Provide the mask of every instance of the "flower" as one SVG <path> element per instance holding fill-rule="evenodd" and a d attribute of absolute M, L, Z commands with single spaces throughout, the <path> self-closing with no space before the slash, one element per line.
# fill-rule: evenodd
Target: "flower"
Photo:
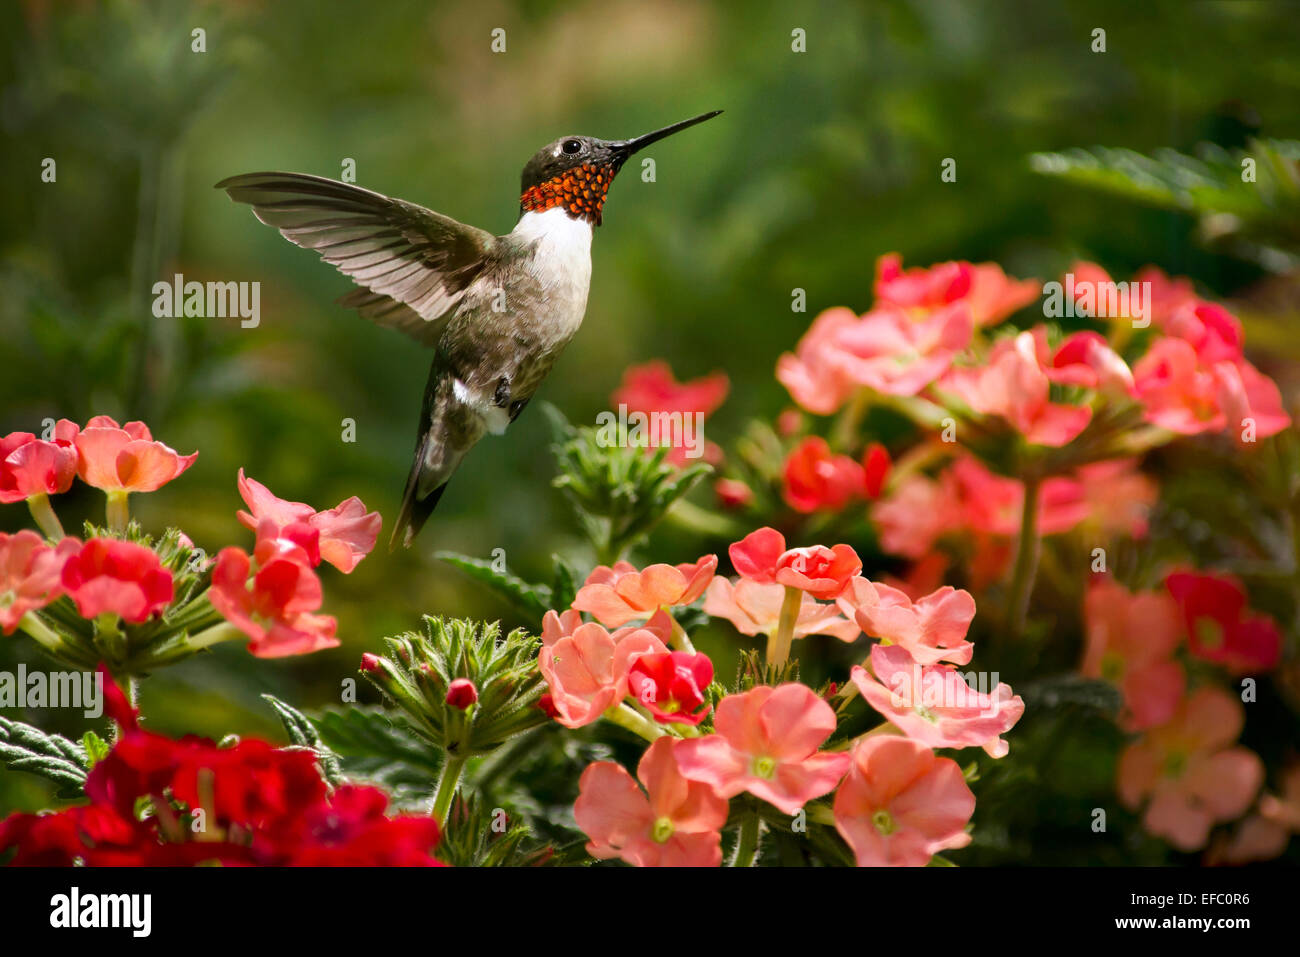
<path fill-rule="evenodd" d="M 791 452 L 784 465 L 784 499 L 794 509 L 802 513 L 809 513 L 822 509 L 838 511 L 866 492 L 866 474 L 863 466 L 847 456 L 831 454 L 828 442 L 820 437 L 807 437 Z"/>
<path fill-rule="evenodd" d="M 833 790 L 848 766 L 848 754 L 818 751 L 819 747 L 836 728 L 835 711 L 811 689 L 801 684 L 789 683 L 775 687 L 759 686 L 746 693 L 729 695 L 718 704 L 714 718 L 715 734 L 678 742 L 676 754 L 681 773 L 688 779 L 708 784 L 720 798 L 729 798 L 746 790 L 790 815 L 796 813 L 804 804 Z"/>
<path fill-rule="evenodd" d="M 172 601 L 174 589 L 172 574 L 162 566 L 157 554 L 142 545 L 112 539 L 96 538 L 88 541 L 68 557 L 61 574 L 61 585 L 77 605 L 78 611 L 84 618 L 94 618 L 103 613 L 115 613 L 129 623 L 140 623 L 161 612 Z"/>
<path fill-rule="evenodd" d="M 448 705 L 461 710 L 465 710 L 474 705 L 478 700 L 478 692 L 473 682 L 466 678 L 456 678 L 449 684 L 445 700 Z"/>
<path fill-rule="evenodd" d="M 863 739 L 854 747 L 848 774 L 836 793 L 833 807 L 836 829 L 853 850 L 858 866 L 923 866 L 939 851 L 967 846 L 972 838 L 965 828 L 974 811 L 975 799 L 958 765 L 952 759 L 937 757 L 931 749 L 917 741 L 891 734 Z"/>
<path fill-rule="evenodd" d="M 307 564 L 292 557 L 273 556 L 259 564 L 250 581 L 253 564 L 249 556 L 239 548 L 227 547 L 218 554 L 213 573 L 210 600 L 219 613 L 250 638 L 248 649 L 256 657 L 277 657 L 309 653 L 340 644 L 335 636 L 337 624 L 333 617 L 313 614 L 321 605 L 322 593 L 319 579 Z"/>
<path fill-rule="evenodd" d="M 1095 461 L 1079 468 L 1073 473 L 1081 486 L 1090 511 L 1086 524 L 1105 535 L 1124 534 L 1136 539 L 1146 538 L 1149 528 L 1149 516 L 1159 496 L 1159 488 L 1155 481 L 1138 470 L 1135 461 L 1130 459 Z"/>
<path fill-rule="evenodd" d="M 715 555 L 705 555 L 693 564 L 668 565 L 664 564 L 650 565 L 640 572 L 628 562 L 619 561 L 613 567 L 597 566 L 577 593 L 571 608 L 590 613 L 606 626 L 615 627 L 637 619 L 647 618 L 661 608 L 690 604 L 701 595 L 714 575 L 718 561 Z"/>
<path fill-rule="evenodd" d="M 1093 389 L 1104 389 L 1130 396 L 1134 391 L 1133 373 L 1125 362 L 1110 346 L 1106 339 L 1097 332 L 1083 331 L 1066 337 L 1046 362 L 1044 371 L 1050 382 Z M 1040 357 L 1047 351 L 1046 330 L 1039 326 L 1035 331 Z"/>
<path fill-rule="evenodd" d="M 853 383 L 888 395 L 907 396 L 915 395 L 946 372 L 957 354 L 970 344 L 973 328 L 969 307 L 957 301 L 921 318 L 911 318 L 899 308 L 891 306 L 877 307 L 853 324 L 838 330 L 830 344 L 825 359 Z"/>
<path fill-rule="evenodd" d="M 865 492 L 868 498 L 874 500 L 879 498 L 882 493 L 885 483 L 892 468 L 892 460 L 887 449 L 881 444 L 877 442 L 872 442 L 863 453 L 862 464 L 864 470 Z"/>
<path fill-rule="evenodd" d="M 577 728 L 596 722 L 607 709 L 619 705 L 627 694 L 629 669 L 640 655 L 665 653 L 668 649 L 655 634 L 647 629 L 636 629 L 617 637 L 598 624 L 588 623 L 577 627 L 572 634 L 561 638 L 539 652 L 539 667 L 549 686 L 557 720 L 566 727 Z"/>
<path fill-rule="evenodd" d="M 130 422 L 120 427 L 110 416 L 95 416 L 74 439 L 79 455 L 78 475 L 89 485 L 108 492 L 152 492 L 174 479 L 193 465 L 199 453 L 182 456 L 163 443 L 154 441 L 148 427 L 142 422 Z"/>
<path fill-rule="evenodd" d="M 626 369 L 620 386 L 611 397 L 613 404 L 625 406 L 628 411 L 649 414 L 664 413 L 683 417 L 698 416 L 701 423 L 722 404 L 729 390 L 729 382 L 725 373 L 719 372 L 688 382 L 677 382 L 668 363 L 656 360 Z M 688 450 L 684 445 L 674 445 L 666 458 L 669 463 L 680 466 L 685 463 Z M 720 458 L 720 450 L 711 444 L 704 455 L 713 462 Z M 659 441 L 662 445 L 669 437 L 659 430 Z"/>
<path fill-rule="evenodd" d="M 64 418 L 56 424 L 53 441 L 37 439 L 32 433 L 14 432 L 0 439 L 0 503 L 13 503 L 39 495 L 60 494 L 67 491 L 77 474 L 78 454 L 73 442 L 79 427 Z"/>
<path fill-rule="evenodd" d="M 705 654 L 675 651 L 641 656 L 632 663 L 628 677 L 628 689 L 632 696 L 661 723 L 680 723 L 696 726 L 706 717 L 710 709 L 705 703 L 705 692 L 713 678 L 713 664 Z"/>
<path fill-rule="evenodd" d="M 281 529 L 303 524 L 319 532 L 319 556 L 312 564 L 325 560 L 347 574 L 374 548 L 383 522 L 379 512 L 367 512 L 364 503 L 356 496 L 348 498 L 329 511 L 317 512 L 309 505 L 279 499 L 265 486 L 246 476 L 241 468 L 237 480 L 240 494 L 250 512 L 237 511 L 238 520 L 246 527 L 257 531 L 259 538 L 269 534 L 266 524 L 269 520 L 277 538 Z"/>
<path fill-rule="evenodd" d="M 542 632 L 540 636 L 544 647 L 549 647 L 561 638 L 570 635 L 580 626 L 584 623 L 581 612 L 575 609 L 567 609 L 560 612 L 553 610 L 548 610 L 543 618 Z"/>
<path fill-rule="evenodd" d="M 1149 797 L 1142 823 L 1148 832 L 1164 838 L 1181 851 L 1193 851 L 1205 846 L 1212 824 L 1241 816 L 1249 807 L 1263 782 L 1263 766 L 1258 756 L 1245 748 L 1229 746 L 1238 739 L 1245 718 L 1241 702 L 1218 687 L 1204 686 L 1183 701 L 1168 723 L 1150 730 L 1121 754 L 1117 771 L 1118 794 L 1124 805 L 1135 810 Z"/>
<path fill-rule="evenodd" d="M 857 577 L 837 602 L 841 610 L 854 618 L 858 627 L 867 634 L 901 646 L 921 665 L 945 661 L 963 665 L 970 662 L 973 652 L 973 644 L 965 638 L 976 611 L 975 601 L 969 592 L 945 586 L 915 601 L 898 589 Z"/>
<path fill-rule="evenodd" d="M 1002 536 L 1015 536 L 1019 534 L 1023 515 L 1024 483 L 1016 479 L 994 474 L 972 456 L 963 456 L 952 464 L 950 471 L 963 524 L 976 531 Z M 1088 517 L 1090 509 L 1083 483 L 1061 475 L 1043 481 L 1040 487 L 1036 528 L 1041 535 L 1057 534 L 1070 530 Z"/>
<path fill-rule="evenodd" d="M 50 546 L 34 531 L 22 530 L 14 534 L 0 533 L 0 630 L 5 634 L 12 633 L 26 613 L 46 606 L 62 594 L 62 570 L 70 555 L 80 550 L 80 543 L 74 538 L 65 538 L 56 546 Z"/>
<path fill-rule="evenodd" d="M 1190 649 L 1193 655 L 1221 666 L 1236 675 L 1271 670 L 1280 662 L 1282 639 L 1279 627 L 1271 617 L 1248 613 L 1248 597 L 1242 584 L 1233 576 L 1209 573 L 1175 572 L 1166 577 L 1165 584 L 1184 620 Z"/>
<path fill-rule="evenodd" d="M 714 491 L 720 506 L 727 509 L 736 509 L 746 507 L 754 501 L 754 493 L 748 484 L 740 479 L 724 478 L 718 478 L 714 484 Z"/>
<path fill-rule="evenodd" d="M 1091 420 L 1091 407 L 1054 403 L 1049 400 L 1050 381 L 1039 354 L 1035 333 L 1027 331 L 996 343 L 983 366 L 952 369 L 939 384 L 937 388 L 954 394 L 978 414 L 1001 416 L 1030 443 L 1053 447 L 1065 446 L 1080 434 Z"/>
<path fill-rule="evenodd" d="M 1101 678 L 1118 686 L 1123 692 L 1125 710 L 1121 720 L 1128 730 L 1142 730 L 1168 721 L 1182 699 L 1185 687 L 1184 671 L 1172 657 L 1182 637 L 1177 606 L 1168 594 L 1150 592 L 1133 594 L 1111 579 L 1102 577 L 1088 587 L 1084 602 L 1086 646 L 1080 673 L 1089 678 Z"/>
<path fill-rule="evenodd" d="M 874 293 L 878 303 L 886 303 L 922 314 L 959 301 L 966 304 L 977 327 L 995 324 L 1039 297 L 1041 289 L 1037 280 L 1017 280 L 1007 277 L 1001 267 L 994 263 L 949 262 L 903 270 L 901 256 L 895 252 L 881 256 L 877 261 Z"/>
<path fill-rule="evenodd" d="M 613 762 L 595 762 L 585 769 L 579 781 L 580 794 L 574 806 L 575 822 L 590 838 L 586 851 L 596 858 L 619 858 L 638 866 L 717 866 L 721 863 L 720 830 L 727 818 L 727 801 L 715 795 L 707 785 L 686 779 L 679 770 L 677 755 L 682 744 L 665 735 L 650 745 L 638 764 L 637 776 L 645 787 L 645 794 L 622 766 Z"/>
<path fill-rule="evenodd" d="M 871 508 L 871 518 L 877 527 L 882 549 L 888 553 L 919 559 L 929 554 L 940 537 L 963 526 L 963 519 L 949 473 L 944 473 L 939 482 L 921 474 L 911 474 L 899 482 L 888 496 L 875 502 Z"/>
<path fill-rule="evenodd" d="M 783 354 L 777 362 L 776 379 L 785 386 L 796 403 L 809 412 L 820 415 L 830 415 L 860 388 L 836 360 L 838 334 L 859 322 L 858 316 L 850 309 L 838 307 L 820 313 L 796 346 L 796 352 Z"/>
<path fill-rule="evenodd" d="M 728 547 L 733 566 L 741 576 L 761 584 L 772 582 L 804 591 L 816 598 L 833 599 L 843 591 L 849 580 L 861 570 L 861 561 L 850 545 L 838 544 L 831 548 L 819 545 L 786 550 L 784 536 L 773 528 L 763 527 Z"/>
<path fill-rule="evenodd" d="M 950 748 L 981 747 L 993 758 L 1002 758 L 1010 747 L 1000 736 L 1011 728 L 1023 714 L 1024 702 L 1007 684 L 999 683 L 987 694 L 970 687 L 954 667 L 940 664 L 921 666 L 904 647 L 879 645 L 872 647 L 870 662 L 874 675 L 858 665 L 851 668 L 850 677 L 868 703 L 907 735 L 931 747 Z"/>
<path fill-rule="evenodd" d="M 712 617 L 728 619 L 742 635 L 774 635 L 779 627 L 780 613 L 785 594 L 785 587 L 776 583 L 764 584 L 742 578 L 733 585 L 728 579 L 720 576 L 714 579 L 707 590 L 704 611 Z M 809 635 L 829 635 L 845 642 L 852 642 L 860 635 L 860 629 L 854 622 L 843 617 L 835 605 L 820 603 L 805 593 L 802 597 L 799 613 L 794 626 L 793 637 L 800 638 Z"/>

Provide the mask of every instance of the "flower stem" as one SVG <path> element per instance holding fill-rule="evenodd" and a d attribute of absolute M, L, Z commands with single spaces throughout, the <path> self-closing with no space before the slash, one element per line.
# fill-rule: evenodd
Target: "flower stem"
<path fill-rule="evenodd" d="M 661 728 L 631 708 L 625 703 L 621 703 L 606 711 L 603 716 L 615 724 L 626 729 L 651 742 L 666 734 Z"/>
<path fill-rule="evenodd" d="M 441 770 L 436 788 L 434 802 L 431 815 L 442 829 L 445 825 L 451 803 L 458 787 L 466 759 L 448 753 Z"/>
<path fill-rule="evenodd" d="M 186 642 L 189 647 L 195 650 L 203 649 L 224 641 L 237 639 L 245 637 L 245 633 L 233 624 L 226 621 L 222 622 L 188 637 Z"/>
<path fill-rule="evenodd" d="M 1038 566 L 1040 543 L 1037 526 L 1039 495 L 1042 479 L 1034 476 L 1025 480 L 1024 497 L 1019 541 L 1007 609 L 1008 630 L 1012 639 L 1019 638 L 1023 632 Z"/>
<path fill-rule="evenodd" d="M 56 542 L 61 541 L 65 534 L 64 530 L 58 518 L 51 505 L 47 494 L 42 493 L 30 497 L 26 500 L 31 515 L 46 537 L 50 540 Z"/>
<path fill-rule="evenodd" d="M 785 586 L 785 594 L 781 610 L 777 631 L 769 635 L 767 649 L 767 662 L 770 667 L 782 667 L 787 662 L 794 634 L 794 630 L 802 604 L 802 591 L 792 586 Z"/>
<path fill-rule="evenodd" d="M 120 490 L 107 491 L 106 514 L 107 524 L 112 531 L 121 532 L 125 530 L 129 521 L 128 492 Z"/>
<path fill-rule="evenodd" d="M 858 435 L 862 422 L 870 408 L 875 394 L 869 389 L 861 387 L 850 399 L 838 416 L 832 427 L 831 435 L 833 448 L 841 452 L 850 452 L 858 446 Z"/>
<path fill-rule="evenodd" d="M 675 619 L 670 616 L 670 620 L 672 625 L 672 643 L 681 651 L 693 654 L 695 653 L 695 649 L 683 627 Z"/>
<path fill-rule="evenodd" d="M 18 623 L 18 628 L 23 631 L 56 656 L 63 646 L 63 639 L 33 612 L 27 612 Z"/>
<path fill-rule="evenodd" d="M 735 867 L 750 867 L 754 866 L 759 846 L 760 821 L 757 813 L 751 812 L 743 819 L 734 854 L 730 866 Z"/>

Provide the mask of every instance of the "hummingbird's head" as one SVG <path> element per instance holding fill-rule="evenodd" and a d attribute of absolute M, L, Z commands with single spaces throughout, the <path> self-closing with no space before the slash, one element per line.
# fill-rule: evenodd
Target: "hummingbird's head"
<path fill-rule="evenodd" d="M 647 146 L 679 131 L 718 115 L 722 111 L 712 111 L 633 139 L 612 141 L 579 135 L 563 137 L 545 146 L 529 160 L 522 173 L 520 206 L 521 212 L 544 211 L 558 206 L 564 208 L 569 215 L 599 225 L 604 201 L 609 187 L 622 165 L 635 153 Z"/>

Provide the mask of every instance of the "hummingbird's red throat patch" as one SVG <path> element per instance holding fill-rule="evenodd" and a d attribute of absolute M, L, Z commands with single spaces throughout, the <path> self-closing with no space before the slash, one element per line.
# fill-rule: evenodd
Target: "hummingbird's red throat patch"
<path fill-rule="evenodd" d="M 520 200 L 521 210 L 542 212 L 557 207 L 562 207 L 573 217 L 585 219 L 595 225 L 601 224 L 601 212 L 606 195 L 616 171 L 608 166 L 599 166 L 583 164 L 530 188 L 522 194 Z"/>

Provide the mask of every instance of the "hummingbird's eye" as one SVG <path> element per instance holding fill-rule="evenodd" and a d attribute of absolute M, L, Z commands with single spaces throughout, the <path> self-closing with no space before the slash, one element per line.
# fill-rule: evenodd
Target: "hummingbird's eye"
<path fill-rule="evenodd" d="M 582 145 L 580 141 L 576 139 L 571 139 L 565 141 L 562 145 L 563 152 L 571 155 L 576 154 L 581 151 Z"/>

